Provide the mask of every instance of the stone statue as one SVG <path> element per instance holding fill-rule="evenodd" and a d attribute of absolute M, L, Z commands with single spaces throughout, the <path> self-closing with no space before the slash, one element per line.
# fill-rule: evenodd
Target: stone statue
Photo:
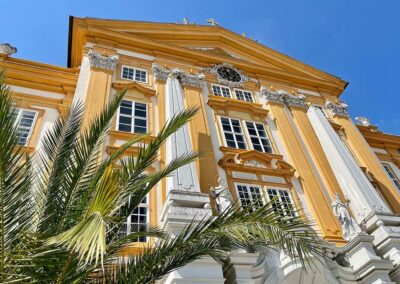
<path fill-rule="evenodd" d="M 343 233 L 343 237 L 346 241 L 350 241 L 360 233 L 361 233 L 361 230 L 359 226 L 356 222 L 354 218 L 351 217 L 348 210 L 349 200 L 346 200 L 346 203 L 343 203 L 339 194 L 337 192 L 336 194 L 336 200 L 332 203 L 332 207 L 334 215 L 338 218 L 341 224 L 342 229 Z"/>
<path fill-rule="evenodd" d="M 14 47 L 7 43 L 2 43 L 4 44 L 0 44 L 0 54 L 6 54 L 10 56 L 11 55 L 17 52 L 17 48 Z"/>
<path fill-rule="evenodd" d="M 216 206 L 215 208 L 218 213 L 218 214 L 222 214 L 226 209 L 230 207 L 233 202 L 233 199 L 229 189 L 225 184 L 222 178 L 218 177 L 217 179 L 218 183 L 218 187 L 210 187 L 210 195 L 215 201 Z"/>

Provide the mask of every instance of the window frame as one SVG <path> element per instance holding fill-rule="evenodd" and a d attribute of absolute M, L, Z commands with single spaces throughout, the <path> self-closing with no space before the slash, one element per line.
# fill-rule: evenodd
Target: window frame
<path fill-rule="evenodd" d="M 136 208 L 146 208 L 146 225 L 147 227 L 150 223 L 150 194 L 146 194 L 145 199 L 146 197 L 146 202 L 144 203 L 141 202 Z M 135 233 L 132 231 L 131 232 L 132 225 L 131 218 L 133 214 L 134 216 L 133 211 L 126 219 L 126 231 L 124 235 L 122 236 L 126 236 L 131 233 Z M 144 242 L 140 241 L 136 241 L 133 243 L 148 243 L 149 241 L 149 237 L 145 237 L 145 241 Z M 130 196 L 129 195 L 128 203 L 129 205 L 130 200 Z"/>
<path fill-rule="evenodd" d="M 392 166 L 388 163 L 386 163 L 382 162 L 382 165 L 385 171 L 385 172 L 394 185 L 397 189 L 399 192 L 400 190 L 400 179 L 397 175 L 395 171 L 393 170 Z"/>
<path fill-rule="evenodd" d="M 122 65 L 121 68 L 121 79 L 143 83 L 148 84 L 148 83 L 149 71 L 148 73 L 147 69 L 139 68 L 131 66 L 126 65 Z M 123 76 L 123 72 L 124 68 L 132 69 L 134 70 L 134 74 L 133 79 L 128 78 L 124 78 Z M 136 70 L 140 71 L 144 71 L 146 74 L 146 78 L 145 82 L 136 80 Z"/>
<path fill-rule="evenodd" d="M 271 152 L 261 151 L 258 152 L 269 154 L 274 154 L 275 152 L 275 150 L 273 146 L 272 141 L 267 131 L 266 124 L 262 122 L 260 122 L 249 120 L 243 120 L 244 124 L 245 124 L 246 134 L 249 141 L 249 144 L 251 144 L 251 149 L 254 150 L 259 151 L 255 149 L 254 148 L 253 143 L 251 139 L 252 137 L 256 137 L 251 135 L 250 134 L 248 130 L 247 122 L 254 124 L 254 125 L 259 124 L 263 126 L 265 134 L 266 134 L 266 138 L 269 143 L 271 150 Z M 257 133 L 257 137 L 259 140 L 260 143 L 261 141 L 261 137 L 259 135 L 258 129 L 256 128 Z M 260 144 L 263 149 L 264 147 L 262 143 L 261 143 Z"/>
<path fill-rule="evenodd" d="M 219 97 L 225 98 L 234 99 L 232 91 L 230 87 L 222 85 L 212 83 L 211 86 L 211 90 L 213 95 Z M 219 96 L 214 93 L 214 88 L 213 90 L 214 85 L 215 87 L 224 88 L 228 89 L 229 93 L 229 97 L 221 96 Z M 222 90 L 221 89 L 221 94 L 222 94 Z"/>
<path fill-rule="evenodd" d="M 251 187 L 255 187 L 259 189 L 259 193 L 261 197 L 262 205 L 265 205 L 267 201 L 264 193 L 263 186 L 258 184 L 245 183 L 241 182 L 234 182 L 235 192 L 238 200 L 240 204 L 240 208 L 242 209 L 245 208 L 243 205 L 242 201 L 240 197 L 238 186 L 246 187 L 247 188 L 249 194 L 250 188 Z M 254 203 L 255 201 L 253 198 L 250 191 L 249 197 L 250 195 L 250 203 Z"/>
<path fill-rule="evenodd" d="M 18 111 L 18 113 L 15 120 L 15 127 L 19 128 L 20 119 L 21 119 L 23 111 L 31 112 L 35 113 L 32 123 L 32 124 L 29 130 L 28 136 L 26 137 L 26 141 L 24 144 L 20 144 L 18 140 L 18 145 L 24 147 L 28 147 L 31 138 L 34 131 L 35 126 L 39 115 L 39 111 L 27 108 L 18 107 L 14 108 Z"/>
<path fill-rule="evenodd" d="M 285 209 L 282 207 L 285 202 L 282 202 L 282 197 L 279 192 L 279 191 L 283 191 L 288 193 L 288 197 L 290 201 L 291 205 L 293 209 L 293 213 L 292 211 L 293 216 L 298 216 L 298 214 L 296 211 L 296 205 L 292 196 L 292 195 L 291 191 L 287 188 L 281 187 L 271 186 L 266 185 L 264 188 L 265 199 L 269 202 L 271 201 L 271 199 L 268 193 L 268 190 L 276 190 L 278 194 L 278 201 L 280 204 L 281 209 Z M 287 216 L 289 215 L 285 215 L 283 216 Z"/>
<path fill-rule="evenodd" d="M 252 91 L 243 89 L 235 88 L 233 88 L 233 93 L 235 97 L 235 99 L 246 102 L 251 103 L 256 103 L 255 97 Z M 252 101 L 249 101 L 245 99 L 244 100 L 238 99 L 236 92 L 237 91 L 238 91 L 250 93 L 250 94 Z"/>
<path fill-rule="evenodd" d="M 235 132 L 232 132 L 234 137 L 234 141 L 236 145 L 236 147 L 233 149 L 244 150 L 248 150 L 249 148 L 247 144 L 248 144 L 247 138 L 242 124 L 242 120 L 237 118 L 233 118 L 226 116 L 218 115 L 217 117 L 219 118 L 218 121 L 220 127 L 221 133 L 221 137 L 223 141 L 223 145 L 226 147 L 232 148 L 234 147 L 228 146 L 225 135 L 225 131 L 224 131 L 222 122 L 222 118 L 228 119 L 230 121 L 230 125 L 233 130 L 233 128 L 231 120 L 233 119 L 238 121 L 242 131 L 243 141 L 245 145 L 245 149 L 244 149 L 237 147 L 237 141 L 236 139 Z"/>
<path fill-rule="evenodd" d="M 131 126 L 131 130 L 130 132 L 121 130 L 119 128 L 120 117 L 121 115 L 120 110 L 121 104 L 118 108 L 117 116 L 116 121 L 116 130 L 122 132 L 126 133 L 139 134 L 144 134 L 149 133 L 149 105 L 147 102 L 139 101 L 135 101 L 137 100 L 127 98 L 120 101 L 127 101 L 132 102 L 132 113 L 134 113 L 130 116 L 122 114 L 122 116 L 127 117 L 131 117 L 133 122 Z M 146 123 L 146 132 L 142 133 L 138 133 L 134 131 L 135 129 L 135 123 L 136 117 L 134 114 L 136 103 L 144 104 L 146 107 L 146 119 L 145 117 Z M 138 119 L 143 119 L 142 117 L 138 117 Z"/>

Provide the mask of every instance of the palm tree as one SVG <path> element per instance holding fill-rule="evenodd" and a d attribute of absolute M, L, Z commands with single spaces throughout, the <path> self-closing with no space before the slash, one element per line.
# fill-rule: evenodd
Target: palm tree
<path fill-rule="evenodd" d="M 144 144 L 147 135 L 139 135 L 124 144 L 114 153 L 104 158 L 103 154 L 106 143 L 107 131 L 126 91 L 121 91 L 85 129 L 82 125 L 83 107 L 80 103 L 72 106 L 68 114 L 59 118 L 52 129 L 47 132 L 41 143 L 42 147 L 31 157 L 18 143 L 19 133 L 15 121 L 15 107 L 12 102 L 10 89 L 6 86 L 3 72 L 0 76 L 0 283 L 83 283 L 101 281 L 120 283 L 153 283 L 168 273 L 204 256 L 210 256 L 221 262 L 227 262 L 226 253 L 237 248 L 273 248 L 284 249 L 289 256 L 298 258 L 304 263 L 312 256 L 321 257 L 325 245 L 304 219 L 281 212 L 277 212 L 277 207 L 270 203 L 255 210 L 250 208 L 238 211 L 234 205 L 221 215 L 188 224 L 181 234 L 173 238 L 158 228 L 146 227 L 121 238 L 120 232 L 127 218 L 157 183 L 175 170 L 199 157 L 198 153 L 190 152 L 172 161 L 162 170 L 150 173 L 145 170 L 157 160 L 159 150 L 169 137 L 195 115 L 197 110 L 193 108 L 185 110 L 171 118 L 150 143 Z M 138 238 L 146 236 L 156 239 L 153 245 L 140 254 L 126 256 L 127 261 L 120 262 L 121 251 Z M 138 145 L 139 149 L 136 157 L 121 158 L 132 145 Z"/>

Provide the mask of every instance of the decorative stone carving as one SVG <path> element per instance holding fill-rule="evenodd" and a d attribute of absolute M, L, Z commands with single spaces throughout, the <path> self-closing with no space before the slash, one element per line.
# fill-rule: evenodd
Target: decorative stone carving
<path fill-rule="evenodd" d="M 327 101 L 326 104 L 326 106 L 333 114 L 338 116 L 349 117 L 348 110 L 348 105 L 342 102 L 341 102 L 338 104 L 336 104 L 331 101 Z"/>
<path fill-rule="evenodd" d="M 289 107 L 295 107 L 299 108 L 308 109 L 307 103 L 306 103 L 304 95 L 300 95 L 296 96 L 288 94 L 285 98 L 286 105 Z"/>
<path fill-rule="evenodd" d="M 346 241 L 350 241 L 357 236 L 357 235 L 361 233 L 361 229 L 360 228 L 354 219 L 350 215 L 348 211 L 348 208 L 349 200 L 346 200 L 346 204 L 342 202 L 339 194 L 337 192 L 336 194 L 336 200 L 332 203 L 332 207 L 334 215 L 339 219 L 342 229 L 343 233 L 343 237 Z"/>
<path fill-rule="evenodd" d="M 154 63 L 153 62 L 152 68 L 154 76 L 155 76 L 156 80 L 166 81 L 168 77 L 178 79 L 180 82 L 182 86 L 188 86 L 192 87 L 201 88 L 203 85 L 205 76 L 203 75 L 205 74 L 199 74 L 195 75 L 186 73 L 180 69 L 176 69 L 170 70 L 166 68 L 161 67 Z"/>
<path fill-rule="evenodd" d="M 207 72 L 212 74 L 216 76 L 219 84 L 225 85 L 232 88 L 238 87 L 243 88 L 244 84 L 244 82 L 249 81 L 255 82 L 258 83 L 258 81 L 254 79 L 252 79 L 242 73 L 239 69 L 235 68 L 232 64 L 226 63 L 221 63 L 223 64 L 218 64 L 214 65 L 210 68 L 202 68 L 201 71 L 202 73 Z M 231 81 L 221 77 L 220 73 L 217 71 L 221 68 L 228 68 L 232 70 L 237 73 L 240 77 L 238 81 Z"/>
<path fill-rule="evenodd" d="M 280 90 L 281 91 L 275 91 L 262 87 L 261 89 L 261 93 L 267 100 L 269 102 L 281 104 L 285 104 L 286 100 L 285 99 L 288 94 L 284 91 Z"/>
<path fill-rule="evenodd" d="M 168 75 L 172 72 L 168 69 L 164 68 L 160 66 L 153 62 L 152 67 L 153 74 L 156 80 L 166 81 L 168 77 Z"/>
<path fill-rule="evenodd" d="M 17 48 L 16 48 L 12 46 L 8 43 L 2 43 L 4 44 L 0 44 L 0 54 L 7 54 L 9 56 L 17 52 Z"/>
<path fill-rule="evenodd" d="M 108 70 L 113 70 L 116 68 L 118 61 L 118 55 L 107 56 L 101 55 L 97 53 L 91 49 L 88 54 L 89 60 L 92 67 L 100 68 Z"/>
<path fill-rule="evenodd" d="M 215 201 L 216 207 L 216 211 L 220 214 L 222 214 L 226 209 L 230 207 L 233 201 L 233 199 L 229 189 L 225 184 L 225 183 L 222 178 L 218 177 L 217 180 L 219 185 L 216 187 L 210 187 L 210 195 Z"/>
<path fill-rule="evenodd" d="M 369 126 L 371 125 L 369 119 L 365 117 L 359 116 L 357 117 L 355 117 L 356 122 L 360 125 L 365 126 Z"/>

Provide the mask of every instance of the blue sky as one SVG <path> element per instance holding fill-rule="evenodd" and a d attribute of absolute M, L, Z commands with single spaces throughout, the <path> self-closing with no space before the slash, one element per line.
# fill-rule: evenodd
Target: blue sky
<path fill-rule="evenodd" d="M 81 0 L 33 1 L 29 0 L 3 1 L 1 15 L 0 42 L 8 42 L 19 48 L 16 57 L 58 65 L 67 66 L 68 15 L 133 20 L 172 22 L 180 21 L 186 16 L 192 21 L 203 24 L 207 18 L 215 18 L 221 25 L 238 33 L 244 33 L 263 44 L 350 82 L 342 97 L 350 106 L 351 116 L 366 116 L 383 131 L 400 135 L 400 91 L 397 85 L 400 80 L 400 1 L 396 0 L 325 0 L 235 1 L 203 0 L 199 1 L 157 0 L 150 1 L 122 0 Z"/>

